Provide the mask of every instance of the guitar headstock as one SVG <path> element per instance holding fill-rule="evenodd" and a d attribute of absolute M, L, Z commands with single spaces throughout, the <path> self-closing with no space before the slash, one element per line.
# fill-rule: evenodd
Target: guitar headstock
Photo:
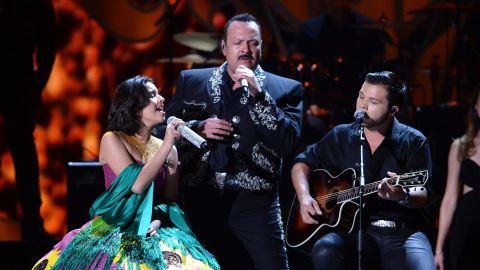
<path fill-rule="evenodd" d="M 428 170 L 421 170 L 423 171 L 418 171 L 404 174 L 397 176 L 397 178 L 392 179 L 393 181 L 393 185 L 398 186 L 405 187 L 409 187 L 422 186 L 428 181 L 429 175 Z"/>

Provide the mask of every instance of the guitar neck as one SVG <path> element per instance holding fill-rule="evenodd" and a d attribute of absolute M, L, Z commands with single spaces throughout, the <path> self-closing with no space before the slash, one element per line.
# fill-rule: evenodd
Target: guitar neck
<path fill-rule="evenodd" d="M 412 183 L 416 183 L 418 187 L 419 186 L 423 185 L 426 180 L 419 181 L 417 177 L 427 175 L 428 179 L 428 171 L 422 171 L 418 172 L 408 173 L 398 176 L 395 183 L 391 183 L 396 185 L 405 186 L 414 186 Z M 343 202 L 359 198 L 360 194 L 360 187 L 355 187 L 339 192 L 338 191 L 337 203 L 343 203 Z M 364 188 L 364 196 L 374 193 L 378 191 L 379 187 L 380 181 L 370 183 L 366 184 Z M 416 182 L 407 183 L 412 180 Z"/>
<path fill-rule="evenodd" d="M 343 202 L 359 198 L 360 194 L 360 187 L 355 187 L 347 190 L 342 191 L 344 192 L 339 192 L 338 197 L 338 203 L 343 203 Z M 366 184 L 365 187 L 364 192 L 364 196 L 374 193 L 378 191 L 378 185 L 379 185 L 381 181 L 377 181 L 375 182 Z"/>

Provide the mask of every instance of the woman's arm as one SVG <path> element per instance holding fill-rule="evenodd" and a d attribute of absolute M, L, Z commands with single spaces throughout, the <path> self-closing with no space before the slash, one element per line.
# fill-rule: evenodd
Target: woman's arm
<path fill-rule="evenodd" d="M 173 146 L 169 155 L 167 159 L 167 163 L 166 176 L 165 180 L 163 198 L 168 202 L 173 202 L 177 201 L 178 197 L 179 174 L 178 167 L 178 155 L 177 150 L 175 146 Z"/>
<path fill-rule="evenodd" d="M 163 142 L 153 157 L 146 162 L 132 188 L 132 192 L 136 193 L 141 194 L 147 189 L 153 180 L 157 175 L 159 171 L 166 161 L 174 145 L 175 138 L 180 138 L 180 133 L 175 128 L 180 124 L 185 124 L 181 119 L 175 118 L 172 122 L 167 125 L 165 136 Z"/>
<path fill-rule="evenodd" d="M 443 270 L 443 249 L 446 237 L 451 225 L 456 207 L 459 194 L 462 185 L 461 185 L 459 177 L 460 169 L 460 163 L 457 157 L 460 143 L 460 139 L 456 139 L 451 145 L 448 158 L 448 170 L 446 187 L 440 208 L 439 227 L 436 244 L 435 253 L 435 262 L 440 269 Z"/>
<path fill-rule="evenodd" d="M 131 189 L 133 193 L 141 194 L 148 188 L 159 172 L 165 162 L 173 147 L 175 138 L 180 137 L 180 133 L 175 129 L 178 124 L 183 123 L 183 121 L 177 119 L 168 125 L 167 124 L 166 134 L 163 142 L 152 158 L 147 161 L 141 170 Z M 102 138 L 100 148 L 100 163 L 107 163 L 112 170 L 118 176 L 126 167 L 134 162 L 120 137 L 112 132 L 107 132 Z"/>

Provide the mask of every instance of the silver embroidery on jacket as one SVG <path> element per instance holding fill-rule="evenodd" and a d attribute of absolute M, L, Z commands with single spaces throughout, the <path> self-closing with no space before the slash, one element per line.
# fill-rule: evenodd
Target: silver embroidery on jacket
<path fill-rule="evenodd" d="M 187 105 L 192 105 L 202 107 L 203 110 L 205 110 L 207 106 L 208 105 L 204 102 L 198 102 L 195 100 L 189 101 L 185 101 L 184 99 L 183 103 Z"/>
<path fill-rule="evenodd" d="M 266 180 L 258 176 L 251 174 L 248 170 L 244 170 L 236 173 L 232 175 L 227 174 L 224 180 L 224 186 L 229 187 L 236 189 L 237 188 L 242 188 L 253 191 L 268 190 L 273 189 L 274 185 Z"/>
<path fill-rule="evenodd" d="M 269 190 L 275 187 L 275 183 L 269 179 L 265 179 L 259 176 L 253 174 L 247 169 L 243 169 L 231 174 L 217 173 L 213 181 L 216 186 L 222 188 L 231 188 L 236 189 L 241 188 L 254 191 L 265 190 Z M 264 101 L 256 102 L 250 110 L 250 115 L 255 124 L 260 124 L 264 125 L 271 130 L 277 129 L 276 118 L 276 113 L 273 106 L 273 101 L 270 95 L 265 92 Z M 214 70 L 209 80 L 211 91 L 210 95 L 214 103 L 218 103 L 221 99 L 221 88 L 223 76 L 227 68 L 227 62 Z M 280 170 L 277 164 L 261 153 L 260 149 L 263 144 L 259 143 L 254 148 L 252 154 L 253 161 L 264 170 L 274 175 L 278 175 Z M 259 64 L 257 65 L 254 74 L 260 87 L 263 87 L 266 74 Z M 248 93 L 244 92 L 240 101 L 242 104 L 246 104 L 248 100 Z M 279 159 L 277 154 L 264 146 L 262 147 L 269 152 L 275 157 Z M 209 155 L 209 151 L 202 157 L 202 161 Z M 233 146 L 234 150 L 238 147 Z"/>
<path fill-rule="evenodd" d="M 265 93 L 263 101 L 256 102 L 252 107 L 249 113 L 252 120 L 256 125 L 261 125 L 265 126 L 268 130 L 275 130 L 278 128 L 277 121 L 277 116 L 275 108 L 273 105 L 273 100 L 269 94 Z"/>
<path fill-rule="evenodd" d="M 221 88 L 223 75 L 226 70 L 228 63 L 226 62 L 219 67 L 213 71 L 212 75 L 209 79 L 211 90 L 210 96 L 212 97 L 213 103 L 218 103 L 221 98 Z M 260 65 L 257 65 L 256 69 L 254 70 L 254 74 L 261 88 L 263 86 L 263 82 L 266 77 L 264 70 L 262 69 Z M 245 91 L 242 95 L 240 101 L 242 104 L 246 104 L 248 97 L 248 92 Z"/>
<path fill-rule="evenodd" d="M 208 159 L 210 155 L 210 151 L 207 151 L 202 155 L 201 160 L 203 162 L 208 162 Z"/>
<path fill-rule="evenodd" d="M 222 83 L 222 78 L 228 62 L 224 62 L 220 67 L 214 70 L 212 75 L 209 79 L 209 81 L 211 85 L 211 95 L 213 102 L 213 103 L 217 103 L 220 101 L 221 95 L 221 90 L 220 86 Z"/>
<path fill-rule="evenodd" d="M 187 127 L 192 128 L 192 126 L 196 123 L 194 122 L 198 122 L 195 120 L 190 120 L 192 121 L 187 121 L 185 124 Z"/>
<path fill-rule="evenodd" d="M 276 153 L 271 149 L 267 148 L 264 144 L 260 142 L 255 145 L 252 150 L 252 161 L 254 161 L 256 165 L 257 165 L 263 169 L 273 174 L 275 173 L 275 174 L 279 172 L 279 169 L 273 160 L 270 159 L 266 156 L 262 154 L 262 151 L 260 151 L 260 147 L 267 151 L 273 156 L 279 160 L 281 160 L 280 159 Z"/>
<path fill-rule="evenodd" d="M 267 147 L 262 143 L 260 142 L 253 147 L 251 157 L 252 161 L 266 172 L 268 178 L 264 178 L 261 176 L 255 175 L 247 168 L 239 170 L 234 173 L 225 175 L 222 182 L 222 186 L 229 188 L 236 189 L 240 188 L 253 191 L 262 190 L 267 190 L 271 189 L 275 186 L 277 177 L 279 176 L 282 162 L 278 155 L 271 149 Z M 220 187 L 220 182 L 216 184 Z"/>

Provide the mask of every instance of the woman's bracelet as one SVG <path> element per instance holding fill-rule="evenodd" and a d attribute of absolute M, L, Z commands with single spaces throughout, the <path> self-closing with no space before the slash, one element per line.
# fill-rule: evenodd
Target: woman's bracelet
<path fill-rule="evenodd" d="M 442 255 L 443 253 L 443 251 L 435 251 L 435 255 Z"/>

